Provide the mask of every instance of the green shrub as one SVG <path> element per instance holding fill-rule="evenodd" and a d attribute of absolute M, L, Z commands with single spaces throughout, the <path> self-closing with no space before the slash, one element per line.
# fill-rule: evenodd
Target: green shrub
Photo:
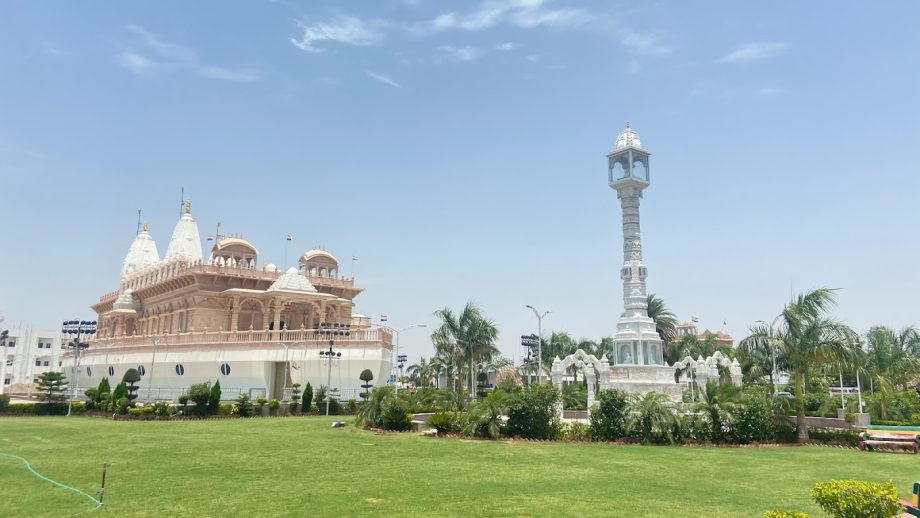
<path fill-rule="evenodd" d="M 227 403 L 223 403 L 218 405 L 218 410 L 216 415 L 225 416 L 231 415 L 233 410 L 233 404 Z"/>
<path fill-rule="evenodd" d="M 211 389 L 210 382 L 205 382 L 191 385 L 188 390 L 187 394 L 189 399 L 195 404 L 195 414 L 201 416 L 207 415 L 208 414 L 211 397 Z"/>
<path fill-rule="evenodd" d="M 757 395 L 747 395 L 742 397 L 740 406 L 736 407 L 732 413 L 732 428 L 729 438 L 731 442 L 743 444 L 754 442 L 763 442 L 772 441 L 775 436 L 775 422 L 770 404 L 768 400 Z"/>
<path fill-rule="evenodd" d="M 291 398 L 289 404 L 289 409 L 291 414 L 297 413 L 296 411 L 301 402 L 300 398 L 301 398 L 300 383 L 292 383 Z"/>
<path fill-rule="evenodd" d="M 764 518 L 809 518 L 809 515 L 807 513 L 797 512 L 790 512 L 779 510 L 771 510 L 764 513 Z"/>
<path fill-rule="evenodd" d="M 255 414 L 255 410 L 254 406 L 250 400 L 250 395 L 247 393 L 240 393 L 233 408 L 233 413 L 242 417 L 251 417 Z"/>
<path fill-rule="evenodd" d="M 34 405 L 34 412 L 39 415 L 67 415 L 68 403 L 64 402 L 53 402 L 51 403 L 46 403 Z"/>
<path fill-rule="evenodd" d="M 352 398 L 347 401 L 346 408 L 346 412 L 350 415 L 354 415 L 357 411 L 357 403 L 356 399 Z"/>
<path fill-rule="evenodd" d="M 382 422 L 383 406 L 389 399 L 394 398 L 394 390 L 392 386 L 384 386 L 373 388 L 370 395 L 357 413 L 355 421 L 356 425 L 362 426 L 366 428 L 371 427 L 382 427 Z"/>
<path fill-rule="evenodd" d="M 172 416 L 172 408 L 169 403 L 163 401 L 159 401 L 154 403 L 151 407 L 153 410 L 154 415 L 162 417 L 168 416 Z"/>
<path fill-rule="evenodd" d="M 142 414 L 145 415 L 154 415 L 154 408 L 151 406 L 145 406 L 140 408 Z"/>
<path fill-rule="evenodd" d="M 573 422 L 562 425 L 561 435 L 564 439 L 570 441 L 589 441 L 592 437 L 591 429 L 588 424 L 577 422 Z"/>
<path fill-rule="evenodd" d="M 557 404 L 559 400 L 559 394 L 554 386 L 547 384 L 530 384 L 509 401 L 508 416 L 506 431 L 507 435 L 533 439 L 553 440 L 558 436 L 560 425 L 557 410 Z"/>
<path fill-rule="evenodd" d="M 382 426 L 385 430 L 398 431 L 407 431 L 412 428 L 411 417 L 409 412 L 404 402 L 398 398 L 393 397 L 385 400 L 382 407 Z"/>
<path fill-rule="evenodd" d="M 600 391 L 597 395 L 597 405 L 592 408 L 590 414 L 590 432 L 593 439 L 604 441 L 613 441 L 626 436 L 626 422 L 628 415 L 628 395 L 622 391 L 612 389 Z"/>
<path fill-rule="evenodd" d="M 189 395 L 187 394 L 183 394 L 178 397 L 178 401 L 183 407 L 183 415 L 187 415 L 188 413 L 188 403 L 190 399 Z"/>
<path fill-rule="evenodd" d="M 0 412 L 4 412 L 8 411 L 10 403 L 10 396 L 7 394 L 0 394 Z"/>
<path fill-rule="evenodd" d="M 130 405 L 130 402 L 126 396 L 123 396 L 114 401 L 113 400 L 113 404 L 114 412 L 120 415 L 125 415 Z"/>
<path fill-rule="evenodd" d="M 809 427 L 808 431 L 810 440 L 820 442 L 845 444 L 851 446 L 856 446 L 859 441 L 859 432 L 855 430 L 851 430 L 831 428 L 827 428 Z"/>
<path fill-rule="evenodd" d="M 127 414 L 131 416 L 140 416 L 142 412 L 142 408 L 138 407 L 134 407 L 130 408 L 127 408 Z"/>
<path fill-rule="evenodd" d="M 86 411 L 87 409 L 87 405 L 86 403 L 77 401 L 72 404 L 72 412 L 75 413 L 82 413 Z"/>
<path fill-rule="evenodd" d="M 312 409 L 313 394 L 313 390 L 311 384 L 308 382 L 305 387 L 302 395 L 301 412 L 308 412 Z"/>
<path fill-rule="evenodd" d="M 218 379 L 210 389 L 208 401 L 207 400 L 208 413 L 213 415 L 214 414 L 229 415 L 229 404 L 226 413 L 222 413 L 222 406 L 220 403 L 222 394 L 219 381 Z"/>
<path fill-rule="evenodd" d="M 462 413 L 460 433 L 466 436 L 494 439 L 500 436 L 502 426 L 500 409 L 492 398 L 487 398 L 477 403 L 472 404 Z"/>
<path fill-rule="evenodd" d="M 37 414 L 39 405 L 37 405 L 34 403 L 14 403 L 9 405 L 6 413 L 17 415 L 24 415 Z"/>
<path fill-rule="evenodd" d="M 142 379 L 136 368 L 130 368 L 125 373 L 121 382 L 126 385 L 127 393 L 126 397 L 129 399 L 129 406 L 134 406 L 134 401 L 138 398 L 137 392 L 138 388 L 137 383 Z"/>
<path fill-rule="evenodd" d="M 268 401 L 265 397 L 261 396 L 257 398 L 256 403 L 258 407 L 258 408 L 259 415 L 263 415 L 262 414 L 263 409 L 268 402 Z"/>
<path fill-rule="evenodd" d="M 892 518 L 903 512 L 903 508 L 899 502 L 896 487 L 891 483 L 876 483 L 854 480 L 833 480 L 816 484 L 811 493 L 812 498 L 826 512 L 836 518 Z"/>
<path fill-rule="evenodd" d="M 276 399 L 271 399 L 268 404 L 269 410 L 270 415 L 275 415 L 276 411 L 280 408 L 280 401 Z"/>
<path fill-rule="evenodd" d="M 456 413 L 452 412 L 437 412 L 430 416 L 428 422 L 427 421 L 428 426 L 436 430 L 439 434 L 456 433 L 459 428 L 458 417 Z"/>

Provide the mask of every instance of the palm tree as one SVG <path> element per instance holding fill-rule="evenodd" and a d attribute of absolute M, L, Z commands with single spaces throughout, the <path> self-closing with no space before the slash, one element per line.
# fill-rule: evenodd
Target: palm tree
<path fill-rule="evenodd" d="M 474 378 L 474 364 L 476 359 L 487 360 L 499 352 L 495 344 L 498 335 L 498 331 L 493 322 L 485 317 L 475 304 L 468 302 L 459 315 L 449 308 L 436 311 L 434 315 L 441 320 L 441 326 L 431 335 L 437 354 L 444 354 L 452 357 L 459 388 L 463 382 L 460 377 L 465 366 L 469 364 L 469 387 L 471 394 L 475 385 Z"/>
<path fill-rule="evenodd" d="M 658 392 L 650 392 L 643 394 L 635 393 L 630 395 L 630 410 L 626 427 L 639 435 L 643 443 L 649 443 L 659 438 L 664 438 L 673 445 L 674 439 L 673 433 L 678 421 L 674 409 L 674 405 L 665 394 Z"/>
<path fill-rule="evenodd" d="M 879 395 L 880 409 L 880 419 L 888 419 L 888 402 L 893 394 L 907 389 L 910 384 L 914 383 L 920 372 L 920 358 L 916 357 L 920 344 L 920 335 L 914 327 L 908 327 L 899 332 L 884 326 L 874 326 L 867 334 L 866 360 L 863 369 L 869 374 L 870 386 Z"/>
<path fill-rule="evenodd" d="M 749 383 L 760 379 L 765 376 L 769 378 L 771 393 L 775 393 L 774 364 L 776 357 L 777 338 L 772 326 L 761 321 L 758 325 L 752 326 L 749 330 L 749 336 L 739 342 L 738 349 L 738 355 L 745 381 Z"/>
<path fill-rule="evenodd" d="M 666 306 L 663 300 L 659 298 L 654 294 L 649 294 L 647 298 L 647 314 L 656 322 L 656 330 L 665 344 L 666 345 L 676 338 L 678 321 L 675 314 L 670 311 Z M 670 363 L 676 362 L 679 358 L 664 358 Z M 667 351 L 667 346 L 664 350 Z"/>
<path fill-rule="evenodd" d="M 417 386 L 422 387 L 430 386 L 431 371 L 429 362 L 425 357 L 421 357 L 418 363 L 408 366 L 406 371 L 409 377 L 409 380 Z"/>
<path fill-rule="evenodd" d="M 805 408 L 804 393 L 805 381 L 809 374 L 823 366 L 835 363 L 851 363 L 852 346 L 857 336 L 851 329 L 839 322 L 826 316 L 827 310 L 836 303 L 835 290 L 823 288 L 795 296 L 785 307 L 769 331 L 763 327 L 752 329 L 752 335 L 744 339 L 749 344 L 772 342 L 776 348 L 777 362 L 790 374 L 795 386 L 795 396 L 797 412 L 796 423 L 799 443 L 808 441 L 808 432 L 805 422 Z"/>
<path fill-rule="evenodd" d="M 711 435 L 713 442 L 721 442 L 726 439 L 723 425 L 730 417 L 731 413 L 741 406 L 739 402 L 741 394 L 740 388 L 730 384 L 723 384 L 708 382 L 702 393 L 702 400 L 695 405 L 696 409 L 704 413 L 709 417 L 711 425 Z"/>

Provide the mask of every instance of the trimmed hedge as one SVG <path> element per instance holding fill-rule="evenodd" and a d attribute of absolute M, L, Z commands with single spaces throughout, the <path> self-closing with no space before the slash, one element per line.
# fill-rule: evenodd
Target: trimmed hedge
<path fill-rule="evenodd" d="M 891 483 L 876 483 L 854 480 L 832 480 L 827 482 L 816 484 L 811 493 L 812 497 L 824 511 L 836 518 L 891 518 L 899 515 L 904 511 L 903 507 L 899 502 L 896 487 Z"/>

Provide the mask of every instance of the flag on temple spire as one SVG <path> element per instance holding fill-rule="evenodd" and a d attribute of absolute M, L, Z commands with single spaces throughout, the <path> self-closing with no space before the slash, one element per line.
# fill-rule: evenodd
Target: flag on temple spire
<path fill-rule="evenodd" d="M 288 241 L 292 241 L 293 239 L 293 235 L 289 233 L 289 234 L 286 235 L 286 240 Z"/>

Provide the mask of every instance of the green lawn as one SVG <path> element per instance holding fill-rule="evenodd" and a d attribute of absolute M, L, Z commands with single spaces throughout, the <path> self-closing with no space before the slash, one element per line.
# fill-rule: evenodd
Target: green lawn
<path fill-rule="evenodd" d="M 98 490 L 101 463 L 110 462 L 105 508 L 83 514 L 119 516 L 563 516 L 759 516 L 770 507 L 806 511 L 822 516 L 807 494 L 815 482 L 837 477 L 895 482 L 903 498 L 908 496 L 913 480 L 920 480 L 920 457 L 904 454 L 866 453 L 831 448 L 793 447 L 752 449 L 620 446 L 597 444 L 536 443 L 428 438 L 411 433 L 378 435 L 353 428 L 329 429 L 330 419 L 320 417 L 207 421 L 133 422 L 76 417 L 72 418 L 0 418 L 0 451 L 24 456 L 42 474 L 91 494 Z M 93 508 L 89 500 L 31 476 L 22 464 L 0 456 L 0 516 L 66 516 Z"/>

